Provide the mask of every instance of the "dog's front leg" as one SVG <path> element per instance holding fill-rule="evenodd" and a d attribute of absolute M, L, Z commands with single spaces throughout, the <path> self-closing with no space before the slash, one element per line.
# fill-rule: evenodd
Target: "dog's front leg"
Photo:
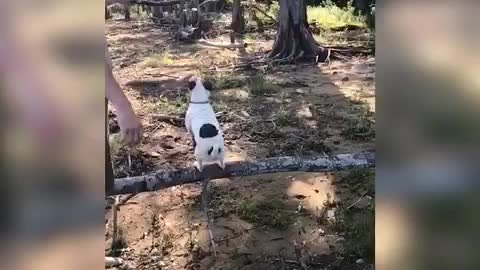
<path fill-rule="evenodd" d="M 201 160 L 198 160 L 194 162 L 193 165 L 199 172 L 202 172 L 203 168 L 203 165 Z"/>
<path fill-rule="evenodd" d="M 223 169 L 221 170 L 225 170 L 225 164 L 224 159 L 220 159 L 218 163 L 219 167 Z"/>

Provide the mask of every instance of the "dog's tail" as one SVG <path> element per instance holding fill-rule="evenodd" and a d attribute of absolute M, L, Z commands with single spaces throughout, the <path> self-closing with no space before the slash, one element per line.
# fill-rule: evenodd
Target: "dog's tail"
<path fill-rule="evenodd" d="M 215 157 L 219 155 L 221 153 L 222 149 L 222 148 L 219 147 L 218 144 L 214 144 L 214 145 L 210 147 L 208 151 L 208 155 L 212 156 L 210 157 Z"/>

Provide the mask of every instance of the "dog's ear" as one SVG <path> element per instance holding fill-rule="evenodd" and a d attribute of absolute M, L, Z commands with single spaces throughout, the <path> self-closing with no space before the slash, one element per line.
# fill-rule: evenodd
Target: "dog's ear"
<path fill-rule="evenodd" d="M 205 89 L 211 91 L 213 90 L 213 85 L 210 81 L 206 80 L 203 80 L 202 83 Z"/>
<path fill-rule="evenodd" d="M 193 90 L 194 87 L 195 89 L 196 84 L 196 80 L 194 79 L 190 79 L 188 85 L 189 83 L 189 89 L 192 90 Z"/>

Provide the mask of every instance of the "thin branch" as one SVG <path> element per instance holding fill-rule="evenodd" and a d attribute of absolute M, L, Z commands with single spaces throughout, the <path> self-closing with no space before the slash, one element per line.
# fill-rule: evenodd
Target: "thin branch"
<path fill-rule="evenodd" d="M 228 49 L 245 48 L 249 45 L 247 43 L 241 44 L 229 44 L 213 43 L 208 41 L 204 39 L 201 39 L 196 42 L 199 44 L 214 47 Z"/>
<path fill-rule="evenodd" d="M 122 199 L 120 199 L 117 205 L 118 206 L 124 205 L 125 204 L 131 199 L 137 195 L 138 194 L 133 193 L 131 194 L 129 194 Z"/>
<path fill-rule="evenodd" d="M 327 156 L 304 158 L 296 157 L 278 157 L 255 160 L 227 162 L 225 170 L 220 169 L 217 165 L 211 165 L 204 167 L 203 172 L 199 173 L 194 167 L 180 169 L 172 171 L 159 171 L 142 176 L 131 177 L 116 179 L 114 183 L 114 187 L 111 195 L 135 193 L 154 191 L 178 185 L 198 182 L 208 176 L 210 180 L 213 179 L 264 174 L 296 171 L 313 172 L 320 172 L 346 170 L 356 167 L 375 167 L 375 154 L 370 152 L 365 153 L 351 154 L 343 154 L 329 157 Z"/>
<path fill-rule="evenodd" d="M 169 123 L 174 125 L 177 126 L 182 127 L 184 124 L 184 120 L 186 120 L 182 117 L 175 116 L 169 115 L 160 115 L 156 114 L 158 115 L 152 115 L 151 117 L 156 120 Z"/>
<path fill-rule="evenodd" d="M 208 184 L 209 180 L 210 179 L 206 178 L 202 181 L 202 191 L 201 195 L 202 201 L 202 210 L 204 211 L 207 221 L 207 226 L 209 234 L 209 238 L 213 253 L 215 258 L 217 255 L 216 248 L 216 244 L 214 240 L 213 232 L 211 228 L 211 221 L 209 213 L 208 204 L 209 206 L 208 199 Z"/>
<path fill-rule="evenodd" d="M 189 1 L 187 0 L 181 0 L 163 1 L 156 1 L 138 0 L 131 0 L 130 3 L 132 4 L 136 4 L 148 6 L 170 6 L 182 3 Z"/>
<path fill-rule="evenodd" d="M 270 19 L 270 20 L 276 24 L 278 23 L 278 21 L 267 13 L 267 12 L 263 10 L 254 4 L 248 6 L 252 7 L 261 13 L 266 17 Z"/>
<path fill-rule="evenodd" d="M 111 248 L 112 252 L 115 252 L 118 246 L 119 241 L 118 238 L 118 231 L 117 218 L 117 214 L 119 206 L 119 200 L 120 196 L 118 194 L 115 198 L 115 203 L 113 204 L 112 211 L 112 220 L 113 224 L 112 229 L 112 237 Z"/>
<path fill-rule="evenodd" d="M 199 4 L 198 6 L 199 8 L 204 5 L 210 3 L 220 1 L 218 0 L 208 0 L 206 1 L 205 1 Z"/>

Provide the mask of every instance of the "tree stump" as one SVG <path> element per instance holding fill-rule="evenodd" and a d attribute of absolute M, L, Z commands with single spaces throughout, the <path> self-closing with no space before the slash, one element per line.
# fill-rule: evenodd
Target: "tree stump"
<path fill-rule="evenodd" d="M 318 61 L 323 62 L 328 57 L 328 52 L 319 46 L 319 44 L 314 39 L 307 20 L 306 7 L 304 0 L 279 0 L 280 5 L 280 9 L 278 21 L 278 33 L 273 48 L 268 57 L 272 59 L 286 59 L 290 60 L 311 59 L 318 57 Z"/>

